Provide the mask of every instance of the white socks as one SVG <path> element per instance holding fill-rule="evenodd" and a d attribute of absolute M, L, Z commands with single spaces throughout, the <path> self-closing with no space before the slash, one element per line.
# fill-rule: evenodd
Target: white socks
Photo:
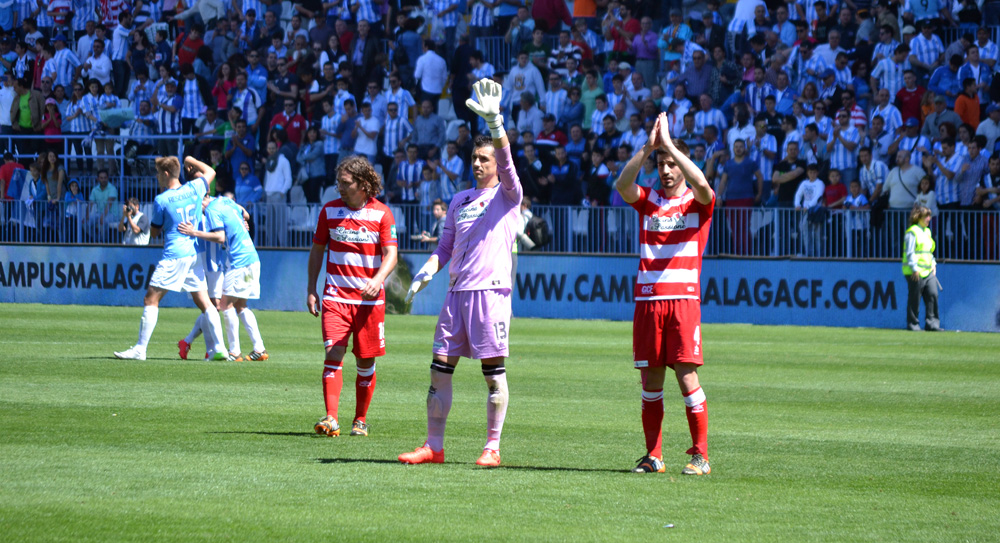
<path fill-rule="evenodd" d="M 222 342 L 222 325 L 218 310 L 214 306 L 210 306 L 204 311 L 203 327 L 203 331 L 206 337 L 206 344 L 211 352 L 218 352 L 225 353 L 225 346 Z"/>
<path fill-rule="evenodd" d="M 192 329 L 189 333 L 184 339 L 186 343 L 190 345 L 202 334 L 204 313 L 198 315 Z"/>
<path fill-rule="evenodd" d="M 427 412 L 428 416 L 426 445 L 433 451 L 438 452 L 443 450 L 443 440 L 447 419 L 452 403 L 452 377 L 455 367 L 434 360 L 431 366 L 431 384 L 427 397 Z"/>
<path fill-rule="evenodd" d="M 509 397 L 504 363 L 494 366 L 482 365 L 482 371 L 488 387 L 487 410 L 487 442 L 484 448 L 499 451 L 499 444 L 507 409 Z"/>
<path fill-rule="evenodd" d="M 239 319 L 235 308 L 231 307 L 224 311 L 226 338 L 229 348 L 229 352 L 234 353 L 241 353 L 239 333 Z"/>
<path fill-rule="evenodd" d="M 253 344 L 253 350 L 259 352 L 264 352 L 265 348 L 258 326 L 256 318 L 253 312 L 248 308 L 244 308 L 238 315 Z"/>
<path fill-rule="evenodd" d="M 136 346 L 145 351 L 156 325 L 158 317 L 158 306 L 145 306 L 142 315 L 138 340 Z"/>

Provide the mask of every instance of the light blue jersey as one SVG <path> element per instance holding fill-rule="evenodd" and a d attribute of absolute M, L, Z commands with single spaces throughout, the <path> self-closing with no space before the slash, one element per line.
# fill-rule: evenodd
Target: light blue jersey
<path fill-rule="evenodd" d="M 206 272 L 220 272 L 224 271 L 224 267 L 227 259 L 226 248 L 220 244 L 201 239 L 198 239 L 198 252 L 204 254 L 204 263 Z M 203 218 L 202 223 L 199 229 L 207 229 L 207 219 Z"/>
<path fill-rule="evenodd" d="M 205 229 L 211 232 L 224 231 L 226 238 L 226 249 L 228 269 L 237 269 L 259 262 L 259 257 L 251 239 L 245 227 L 241 208 L 234 202 L 227 198 L 214 198 L 205 210 Z"/>
<path fill-rule="evenodd" d="M 198 225 L 202 200 L 207 191 L 207 183 L 204 178 L 199 177 L 179 187 L 165 191 L 155 198 L 153 207 L 152 226 L 162 228 L 164 243 L 162 259 L 168 260 L 197 255 L 196 238 L 178 233 L 177 226 L 182 223 L 187 222 Z"/>

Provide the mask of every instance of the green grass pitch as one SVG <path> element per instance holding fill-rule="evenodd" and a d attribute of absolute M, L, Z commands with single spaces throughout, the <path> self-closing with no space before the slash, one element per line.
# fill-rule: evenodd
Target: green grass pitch
<path fill-rule="evenodd" d="M 323 412 L 321 389 L 322 353 L 318 321 L 303 313 L 259 312 L 258 317 L 272 360 L 262 363 L 180 361 L 175 346 L 197 315 L 193 309 L 164 309 L 145 362 L 113 360 L 112 353 L 134 343 L 141 312 L 136 308 L 1 305 L 0 314 L 0 541 L 698 541 L 891 541 L 997 541 L 1000 535 L 1000 334 L 912 333 L 885 330 L 704 325 L 705 366 L 700 375 L 708 397 L 710 477 L 680 477 L 689 440 L 679 391 L 667 388 L 664 446 L 668 474 L 627 474 L 644 452 L 637 371 L 631 369 L 631 323 L 514 319 L 508 372 L 511 402 L 502 442 L 503 468 L 486 471 L 474 465 L 485 439 L 485 388 L 477 362 L 461 361 L 455 376 L 455 399 L 445 440 L 445 465 L 402 466 L 395 456 L 420 444 L 425 436 L 425 404 L 434 318 L 391 315 L 385 324 L 389 355 L 378 361 L 378 386 L 369 416 L 370 438 L 320 438 L 311 429 Z M 348 359 L 340 421 L 349 425 L 354 410 L 353 360 Z"/>

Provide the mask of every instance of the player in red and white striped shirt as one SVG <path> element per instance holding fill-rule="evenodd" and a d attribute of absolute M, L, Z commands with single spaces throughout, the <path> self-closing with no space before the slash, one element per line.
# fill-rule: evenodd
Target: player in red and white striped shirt
<path fill-rule="evenodd" d="M 375 198 L 381 191 L 381 179 L 366 158 L 353 156 L 342 161 L 337 170 L 337 180 L 341 198 L 327 203 L 321 210 L 308 262 L 307 307 L 311 314 L 322 317 L 323 336 L 326 353 L 323 381 L 324 396 L 327 413 L 314 427 L 315 432 L 333 437 L 341 434 L 337 416 L 342 383 L 342 366 L 349 338 L 353 335 L 353 350 L 357 365 L 356 391 L 357 403 L 351 435 L 368 436 L 366 417 L 376 383 L 375 358 L 385 354 L 384 325 L 384 281 L 397 264 L 397 243 L 394 219 L 389 209 Z M 321 309 L 316 284 L 325 258 L 327 271 Z"/>
<path fill-rule="evenodd" d="M 634 295 L 636 302 L 633 326 L 633 346 L 635 366 L 642 374 L 642 421 L 647 451 L 633 472 L 665 472 L 662 453 L 663 388 L 667 366 L 674 370 L 684 399 L 693 446 L 686 452 L 693 457 L 682 470 L 682 474 L 701 475 L 710 473 L 707 452 L 707 416 L 705 396 L 699 384 L 697 368 L 703 364 L 700 331 L 700 289 L 701 257 L 707 241 L 715 199 L 715 194 L 702 172 L 688 157 L 689 149 L 683 141 L 670 139 L 667 116 L 661 113 L 641 153 L 636 154 L 628 161 L 615 185 L 623 199 L 641 214 L 639 271 Z M 635 181 L 642 164 L 655 150 L 662 189 L 653 190 L 636 185 Z"/>

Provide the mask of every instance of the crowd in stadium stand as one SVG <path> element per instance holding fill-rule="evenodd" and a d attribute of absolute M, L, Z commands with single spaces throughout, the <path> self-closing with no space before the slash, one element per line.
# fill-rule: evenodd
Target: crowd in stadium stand
<path fill-rule="evenodd" d="M 121 223 L 120 202 L 133 194 L 111 195 L 95 177 L 145 173 L 131 160 L 127 171 L 99 155 L 176 154 L 179 139 L 152 139 L 151 135 L 188 135 L 183 153 L 197 155 L 218 170 L 216 192 L 231 191 L 240 204 L 288 202 L 293 189 L 310 204 L 329 196 L 338 157 L 359 153 L 382 167 L 387 203 L 430 205 L 469 185 L 471 140 L 486 128 L 464 105 L 474 81 L 491 76 L 504 84 L 503 108 L 526 196 L 535 204 L 603 206 L 625 205 L 611 187 L 625 161 L 644 143 L 658 113 L 667 111 L 673 136 L 685 141 L 727 208 L 784 207 L 802 210 L 800 249 L 810 255 L 813 226 L 847 210 L 907 209 L 920 201 L 942 215 L 954 210 L 1000 209 L 1000 85 L 995 2 L 770 0 L 645 2 L 604 0 L 363 0 L 282 2 L 267 0 L 0 0 L 0 146 L 18 156 L 0 170 L 1 195 L 8 200 L 97 201 L 104 206 L 95 221 L 115 230 Z M 748 218 L 734 215 L 726 220 L 737 252 L 747 241 Z M 278 206 L 268 206 L 269 238 L 281 241 L 286 220 Z M 9 183 L 17 165 L 34 166 L 29 183 Z M 640 175 L 638 183 L 655 188 L 658 180 L 652 159 Z M 60 161 L 60 134 L 72 135 L 73 160 Z M 85 186 L 66 186 L 75 175 L 95 175 Z M 127 129 L 128 142 L 118 147 L 108 135 Z M 845 235 L 871 227 L 866 221 L 843 228 Z M 16 139 L 28 133 L 53 139 Z"/>

